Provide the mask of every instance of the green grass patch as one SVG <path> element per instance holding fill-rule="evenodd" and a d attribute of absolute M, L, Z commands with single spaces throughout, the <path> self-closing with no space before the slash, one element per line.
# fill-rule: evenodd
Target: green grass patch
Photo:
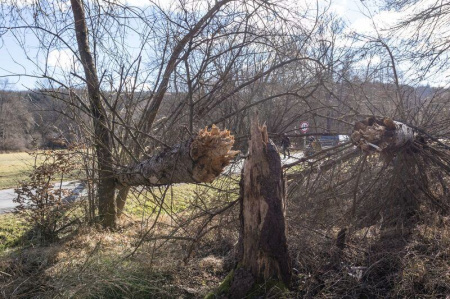
<path fill-rule="evenodd" d="M 44 160 L 44 151 L 39 151 L 37 157 L 33 154 L 25 152 L 8 153 L 4 153 L 0 154 L 0 190 L 3 189 L 13 188 L 17 187 L 19 181 L 27 180 L 35 164 L 40 165 L 38 164 Z M 79 171 L 72 171 L 63 181 L 75 180 L 80 177 Z"/>
<path fill-rule="evenodd" d="M 188 203 L 194 199 L 197 186 L 193 184 L 178 184 L 173 186 L 163 187 L 157 187 L 142 191 L 134 191 L 130 196 L 132 200 L 128 200 L 126 207 L 126 213 L 134 215 L 141 215 L 144 213 L 154 212 L 156 208 L 162 204 L 166 210 L 171 210 L 175 212 L 179 212 L 185 210 Z"/>
<path fill-rule="evenodd" d="M 204 187 L 193 184 L 178 184 L 173 186 L 158 188 L 152 188 L 151 190 L 147 190 L 143 192 L 136 192 L 131 195 L 132 199 L 128 201 L 126 208 L 126 213 L 137 215 L 141 215 L 145 213 L 153 212 L 162 205 L 164 208 L 163 213 L 170 211 L 177 213 L 185 210 L 201 196 Z"/>
<path fill-rule="evenodd" d="M 239 188 L 237 180 L 232 178 L 220 177 L 211 184 L 180 184 L 164 187 L 156 187 L 143 191 L 139 189 L 130 192 L 125 209 L 125 213 L 129 215 L 141 216 L 144 214 L 149 214 L 156 211 L 162 205 L 164 208 L 162 213 L 170 212 L 175 213 L 186 211 L 194 206 L 198 208 L 201 207 L 206 209 L 218 203 L 230 202 L 237 199 Z"/>
<path fill-rule="evenodd" d="M 21 217 L 12 213 L 9 213 L 0 215 L 0 252 L 8 248 L 14 247 L 20 245 L 22 238 L 30 228 L 29 224 Z"/>
<path fill-rule="evenodd" d="M 16 153 L 6 153 L 0 154 L 0 189 L 12 188 L 17 186 L 17 182 L 28 178 L 28 175 L 35 161 L 34 157 L 25 152 L 20 152 Z"/>

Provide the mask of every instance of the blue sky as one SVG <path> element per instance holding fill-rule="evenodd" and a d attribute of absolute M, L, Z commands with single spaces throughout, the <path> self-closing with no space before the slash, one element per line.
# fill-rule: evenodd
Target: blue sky
<path fill-rule="evenodd" d="M 16 42 L 10 33 L 6 33 L 0 42 L 0 57 L 1 61 L 0 66 L 0 80 L 8 80 L 9 88 L 14 89 L 23 89 L 27 87 L 31 88 L 34 86 L 36 79 L 34 78 L 23 76 L 18 76 L 15 74 L 24 74 L 33 75 L 36 69 L 35 65 L 33 64 L 25 54 L 23 50 Z M 34 52 L 31 47 L 27 50 Z"/>
<path fill-rule="evenodd" d="M 26 76 L 41 75 L 36 65 L 45 62 L 37 60 L 34 43 L 35 43 L 32 36 L 25 37 L 26 43 L 26 50 L 29 56 L 25 54 L 23 50 L 16 42 L 9 31 L 2 36 L 0 43 L 0 57 L 1 61 L 0 68 L 0 80 L 9 80 L 9 89 L 16 89 L 16 90 L 36 87 L 36 78 Z M 363 2 L 356 0 L 332 0 L 331 2 L 326 0 L 321 0 L 318 2 L 325 5 L 329 4 L 332 12 L 345 20 L 348 25 L 347 33 L 353 31 L 370 35 L 375 34 L 374 25 L 378 27 L 388 27 L 400 17 L 399 13 L 391 12 L 376 12 L 374 7 L 367 8 L 363 4 L 374 2 L 368 1 Z M 51 52 L 47 60 L 48 64 L 52 66 L 57 66 L 63 69 L 69 64 L 71 56 L 69 52 L 61 52 L 56 51 Z M 368 18 L 371 13 L 375 24 Z M 133 4 L 146 2 L 133 0 Z"/>

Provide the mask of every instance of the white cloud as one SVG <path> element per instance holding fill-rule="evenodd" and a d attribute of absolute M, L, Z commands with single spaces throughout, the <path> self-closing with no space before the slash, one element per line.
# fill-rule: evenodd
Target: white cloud
<path fill-rule="evenodd" d="M 20 8 L 24 8 L 28 6 L 36 5 L 41 1 L 37 0 L 5 0 L 1 2 L 3 3 L 2 4 Z M 63 12 L 67 11 L 70 7 L 70 0 L 59 0 L 52 3 L 51 3 L 54 8 L 58 9 Z"/>
<path fill-rule="evenodd" d="M 73 69 L 75 64 L 75 57 L 73 53 L 68 49 L 64 49 L 60 50 L 52 50 L 49 54 L 47 59 L 47 63 L 49 67 L 57 68 L 62 70 L 65 71 Z"/>
<path fill-rule="evenodd" d="M 383 35 L 386 30 L 391 28 L 397 24 L 399 20 L 404 17 L 404 13 L 395 11 L 384 11 L 376 12 L 371 15 L 367 10 L 366 13 L 362 12 L 358 14 L 356 18 L 352 19 L 349 23 L 349 26 L 346 30 L 347 33 L 357 33 L 370 36 L 374 36 Z"/>
<path fill-rule="evenodd" d="M 349 10 L 348 7 L 349 4 L 347 0 L 342 0 L 340 1 L 335 1 L 331 3 L 330 7 L 330 11 L 336 15 L 338 16 L 343 17 L 347 14 Z"/>
<path fill-rule="evenodd" d="M 382 62 L 381 57 L 377 55 L 372 55 L 374 56 L 370 56 L 364 59 L 359 60 L 355 65 L 356 68 L 361 68 L 363 69 L 376 66 L 380 64 Z"/>

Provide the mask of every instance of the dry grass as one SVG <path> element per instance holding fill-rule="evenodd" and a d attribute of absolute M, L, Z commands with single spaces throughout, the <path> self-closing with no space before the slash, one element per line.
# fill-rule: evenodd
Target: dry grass
<path fill-rule="evenodd" d="M 389 165 L 372 156 L 367 157 L 364 169 L 362 159 L 355 159 L 326 172 L 315 171 L 291 188 L 291 196 L 288 206 L 288 226 L 290 247 L 296 281 L 294 285 L 296 297 L 335 298 L 446 298 L 450 293 L 450 268 L 449 259 L 450 225 L 447 208 L 448 194 L 443 184 L 448 177 L 442 170 L 432 168 L 422 156 L 413 152 L 406 155 L 397 155 L 395 162 Z M 342 251 L 336 246 L 338 233 L 342 228 L 347 228 L 345 247 Z M 439 180 L 438 174 L 442 174 L 443 179 Z"/>
<path fill-rule="evenodd" d="M 350 231 L 347 235 L 346 246 L 344 250 L 338 250 L 335 244 L 339 227 L 333 227 L 325 229 L 315 229 L 308 226 L 309 221 L 291 222 L 289 229 L 289 241 L 295 276 L 294 291 L 296 298 L 440 298 L 446 298 L 450 293 L 450 219 L 430 210 L 423 210 L 423 214 L 417 224 L 411 229 L 411 233 L 403 240 L 397 240 L 386 236 L 386 231 L 379 230 L 376 225 L 362 229 Z"/>
<path fill-rule="evenodd" d="M 120 230 L 113 232 L 105 231 L 94 227 L 84 226 L 52 245 L 9 249 L 3 252 L 0 259 L 0 286 L 3 297 L 27 298 L 31 297 L 50 298 L 200 298 L 218 286 L 233 266 L 233 245 L 237 237 L 237 225 L 234 213 L 226 224 L 210 231 L 197 241 L 193 253 L 189 254 L 191 242 L 187 240 L 158 238 L 171 232 L 171 218 L 167 215 L 161 217 L 159 223 L 150 235 L 145 235 L 140 216 L 122 219 Z M 294 279 L 292 297 L 338 298 L 379 297 L 411 297 L 432 298 L 444 296 L 450 292 L 450 219 L 423 207 L 422 217 L 412 229 L 410 236 L 400 252 L 379 251 L 373 253 L 373 248 L 379 243 L 382 231 L 376 225 L 351 231 L 347 237 L 347 247 L 342 251 L 336 250 L 335 241 L 340 226 L 325 227 L 323 218 L 314 219 L 313 214 L 303 218 L 304 214 L 314 213 L 315 209 L 299 211 L 297 204 L 291 203 L 288 218 L 288 237 L 294 272 Z M 193 221 L 190 225 L 191 231 L 183 236 L 187 237 L 195 235 L 195 228 L 201 223 Z M 129 256 L 140 240 L 145 240 L 133 255 Z M 211 227 L 226 222 L 211 222 Z M 358 266 L 363 269 L 358 278 Z M 385 283 L 385 278 L 390 279 L 390 286 Z"/>
<path fill-rule="evenodd" d="M 236 208 L 212 218 L 203 212 L 204 207 L 220 207 L 229 205 L 235 195 L 217 190 L 225 185 L 237 187 L 222 179 L 214 183 L 214 189 L 205 186 L 181 184 L 168 189 L 158 188 L 143 190 L 136 189 L 129 198 L 126 214 L 120 221 L 120 229 L 113 232 L 84 224 L 80 226 L 74 226 L 61 236 L 59 240 L 47 246 L 37 244 L 26 247 L 22 246 L 23 242 L 11 243 L 0 255 L 0 297 L 27 298 L 31 297 L 50 298 L 58 297 L 67 298 L 196 298 L 201 297 L 217 286 L 233 265 L 233 246 L 237 237 Z M 15 222 L 15 215 L 0 215 L 9 221 L 4 224 Z M 23 229 L 21 234 L 26 240 L 29 234 Z"/>
<path fill-rule="evenodd" d="M 229 178 L 217 180 L 213 186 L 176 185 L 172 188 L 148 190 L 135 193 L 134 202 L 129 203 L 126 216 L 121 221 L 119 230 L 112 232 L 84 225 L 50 246 L 12 247 L 2 252 L 0 259 L 0 288 L 2 297 L 80 298 L 200 298 L 218 286 L 233 266 L 234 247 L 238 234 L 237 205 L 210 220 L 211 213 L 235 200 L 236 182 Z M 371 218 L 367 212 L 380 207 L 380 201 L 375 197 L 362 197 L 354 218 L 350 217 L 354 198 L 353 192 L 358 161 L 351 161 L 335 166 L 333 171 L 325 174 L 316 172 L 302 183 L 291 185 L 287 211 L 288 241 L 294 276 L 291 294 L 293 298 L 438 298 L 450 295 L 450 217 L 425 200 L 419 200 L 419 210 L 411 219 L 410 226 L 391 225 L 387 218 Z M 372 168 L 372 172 L 362 173 L 361 180 L 365 182 L 380 181 L 372 186 L 380 194 L 381 187 L 386 185 L 378 160 L 369 158 L 366 163 Z M 346 246 L 342 251 L 336 247 L 338 231 L 347 226 Z M 436 196 L 440 196 L 443 190 L 437 188 Z"/>
<path fill-rule="evenodd" d="M 24 249 L 11 249 L 3 253 L 0 262 L 0 277 L 1 295 L 6 298 L 12 297 L 23 298 L 35 297 L 46 298 L 60 297 L 65 298 L 148 298 L 200 297 L 219 284 L 221 279 L 226 275 L 227 254 L 218 254 L 223 252 L 222 243 L 217 241 L 217 234 L 207 234 L 196 251 L 196 255 L 184 263 L 181 257 L 186 254 L 186 247 L 183 242 L 167 240 L 145 242 L 133 256 L 127 257 L 141 237 L 140 221 L 128 221 L 122 222 L 123 230 L 115 232 L 109 232 L 90 227 L 83 227 L 75 234 L 48 247 L 32 247 Z"/>

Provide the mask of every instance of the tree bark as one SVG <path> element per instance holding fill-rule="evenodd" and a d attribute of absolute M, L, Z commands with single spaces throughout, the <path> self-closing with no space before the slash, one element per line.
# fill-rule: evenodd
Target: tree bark
<path fill-rule="evenodd" d="M 252 123 L 251 138 L 249 145 L 249 156 L 245 162 L 240 185 L 240 200 L 241 208 L 240 215 L 241 227 L 238 248 L 238 267 L 234 272 L 234 277 L 230 289 L 230 298 L 243 298 L 256 285 L 265 283 L 269 281 L 281 282 L 285 287 L 289 287 L 291 276 L 291 269 L 286 237 L 285 212 L 285 192 L 281 161 L 275 146 L 268 138 L 266 126 L 259 127 L 257 120 Z"/>
<path fill-rule="evenodd" d="M 354 144 L 361 148 L 365 153 L 378 152 L 386 153 L 396 151 L 400 148 L 414 141 L 416 131 L 405 124 L 386 118 L 381 119 L 379 118 L 372 117 L 360 122 L 355 123 L 354 129 L 351 138 Z"/>
<path fill-rule="evenodd" d="M 129 186 L 122 186 L 118 188 L 118 193 L 116 198 L 117 218 L 121 217 L 121 216 L 123 213 L 127 197 L 129 193 L 131 187 Z"/>
<path fill-rule="evenodd" d="M 214 125 L 210 131 L 206 128 L 202 130 L 194 137 L 187 141 L 139 163 L 131 166 L 117 173 L 116 178 L 117 184 L 121 186 L 154 186 L 171 184 L 176 183 L 190 183 L 211 182 L 223 171 L 224 167 L 228 165 L 238 152 L 231 150 L 234 142 L 234 138 L 228 130 L 221 131 Z"/>
<path fill-rule="evenodd" d="M 82 0 L 71 0 L 71 5 L 75 23 L 75 29 L 79 54 L 84 70 L 90 102 L 90 112 L 93 119 L 94 129 L 94 138 L 98 171 L 98 187 L 99 217 L 102 224 L 106 227 L 113 228 L 116 223 L 115 192 L 115 182 L 113 174 L 113 162 L 112 155 L 109 149 L 110 145 L 110 137 L 107 125 L 107 116 L 101 101 L 100 86 L 95 63 L 90 50 L 88 36 L 88 32 Z"/>

